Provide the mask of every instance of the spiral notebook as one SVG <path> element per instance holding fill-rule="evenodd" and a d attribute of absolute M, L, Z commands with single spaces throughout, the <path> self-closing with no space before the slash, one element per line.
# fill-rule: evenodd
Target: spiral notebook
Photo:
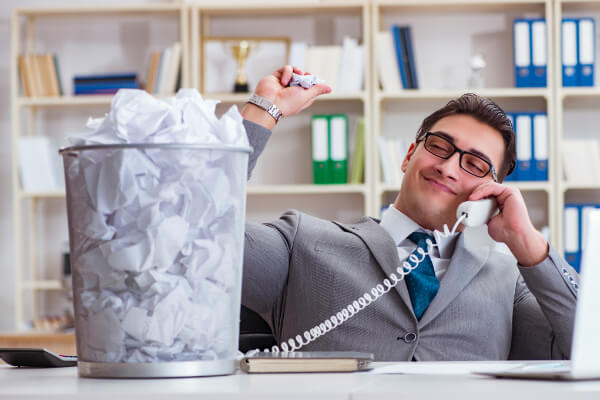
<path fill-rule="evenodd" d="M 240 361 L 240 366 L 243 371 L 250 373 L 277 373 L 300 372 L 350 372 L 370 369 L 374 357 L 372 353 L 350 352 L 290 352 L 270 353 L 260 352 L 250 356 L 245 357 Z"/>

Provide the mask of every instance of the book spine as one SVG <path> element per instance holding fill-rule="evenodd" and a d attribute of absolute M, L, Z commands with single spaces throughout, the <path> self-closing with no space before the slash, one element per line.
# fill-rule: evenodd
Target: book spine
<path fill-rule="evenodd" d="M 405 69 L 404 54 L 401 36 L 401 31 L 399 26 L 393 26 L 392 31 L 396 56 L 397 64 L 401 79 L 402 85 L 404 89 L 410 88 L 408 81 L 407 72 Z"/>
<path fill-rule="evenodd" d="M 131 80 L 137 80 L 137 73 L 124 73 L 122 74 L 114 74 L 92 75 L 80 75 L 74 76 L 73 80 L 74 82 L 97 81 L 109 81 L 126 80 L 124 81 Z"/>
<path fill-rule="evenodd" d="M 410 84 L 412 89 L 418 89 L 418 83 L 416 70 L 416 66 L 413 49 L 411 30 L 409 26 L 407 26 L 402 28 L 403 32 L 403 38 L 406 56 L 407 68 Z"/>
<path fill-rule="evenodd" d="M 91 83 L 75 83 L 74 87 L 77 90 L 100 90 L 111 89 L 130 88 L 134 89 L 139 88 L 138 82 L 134 81 L 116 81 L 118 82 L 110 81 L 105 82 Z"/>
<path fill-rule="evenodd" d="M 33 85 L 32 73 L 31 68 L 28 57 L 25 55 L 19 55 L 18 60 L 19 71 L 21 78 L 22 83 L 25 96 L 30 97 L 34 96 Z"/>
<path fill-rule="evenodd" d="M 57 82 L 60 97 L 64 95 L 64 91 L 62 86 L 62 82 L 61 78 L 60 73 L 58 58 L 56 54 L 53 55 L 53 60 L 54 66 Z"/>

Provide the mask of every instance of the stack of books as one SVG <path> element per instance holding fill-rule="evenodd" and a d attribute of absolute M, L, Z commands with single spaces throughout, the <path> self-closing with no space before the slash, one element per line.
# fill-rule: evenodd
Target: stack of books
<path fill-rule="evenodd" d="M 294 59 L 290 56 L 290 64 L 295 65 L 304 66 L 305 71 L 315 75 L 329 85 L 335 93 L 355 93 L 359 92 L 363 89 L 364 77 L 364 49 L 357 39 L 349 37 L 344 37 L 342 46 L 337 45 L 327 46 L 307 46 L 304 50 L 304 55 L 294 54 Z M 292 46 L 297 49 L 297 44 Z"/>
<path fill-rule="evenodd" d="M 61 86 L 60 77 L 57 58 L 55 54 L 25 54 L 18 57 L 18 65 L 25 96 L 30 97 L 37 97 L 60 96 L 63 94 Z"/>
<path fill-rule="evenodd" d="M 413 45 L 410 27 L 394 25 L 389 32 L 378 32 L 376 35 L 376 56 L 377 66 L 380 84 L 384 91 L 392 92 L 403 89 L 419 89 L 416 64 L 413 49 Z M 390 60 L 391 54 L 396 62 Z"/>
<path fill-rule="evenodd" d="M 168 95 L 176 92 L 179 85 L 180 78 L 181 56 L 181 42 L 176 42 L 171 46 L 161 51 L 154 51 L 151 56 L 147 78 L 146 89 L 149 93 Z"/>
<path fill-rule="evenodd" d="M 133 72 L 131 73 L 105 74 L 89 75 L 78 75 L 74 77 L 74 95 L 115 94 L 120 89 L 125 88 L 136 89 L 140 87 L 137 81 L 137 74 Z"/>

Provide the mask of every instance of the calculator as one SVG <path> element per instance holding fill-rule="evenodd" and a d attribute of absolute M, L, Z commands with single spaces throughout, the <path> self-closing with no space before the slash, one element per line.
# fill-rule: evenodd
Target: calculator
<path fill-rule="evenodd" d="M 36 367 L 40 368 L 57 367 L 69 367 L 77 365 L 77 356 L 72 356 L 60 355 L 46 349 L 34 348 L 0 348 L 0 359 L 10 365 L 21 367 Z"/>

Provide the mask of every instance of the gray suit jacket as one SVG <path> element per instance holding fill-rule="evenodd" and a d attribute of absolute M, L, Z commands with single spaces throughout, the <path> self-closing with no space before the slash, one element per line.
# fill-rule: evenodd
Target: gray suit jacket
<path fill-rule="evenodd" d="M 513 257 L 490 246 L 481 246 L 467 234 L 461 234 L 438 293 L 420 320 L 415 318 L 406 286 L 403 282 L 342 325 L 306 346 L 303 350 L 348 350 L 373 352 L 377 360 L 482 360 L 569 358 L 576 299 L 577 273 L 551 248 L 547 259 L 535 267 L 519 267 Z M 288 211 L 277 221 L 264 224 L 246 224 L 242 303 L 262 315 L 269 324 L 278 342 L 287 340 L 322 322 L 380 283 L 400 265 L 395 244 L 390 236 L 373 218 L 365 217 L 357 223 L 348 224 L 323 220 L 295 211 Z M 259 126 L 245 121 L 248 137 L 255 150 L 249 164 L 251 171 L 271 132 Z"/>

